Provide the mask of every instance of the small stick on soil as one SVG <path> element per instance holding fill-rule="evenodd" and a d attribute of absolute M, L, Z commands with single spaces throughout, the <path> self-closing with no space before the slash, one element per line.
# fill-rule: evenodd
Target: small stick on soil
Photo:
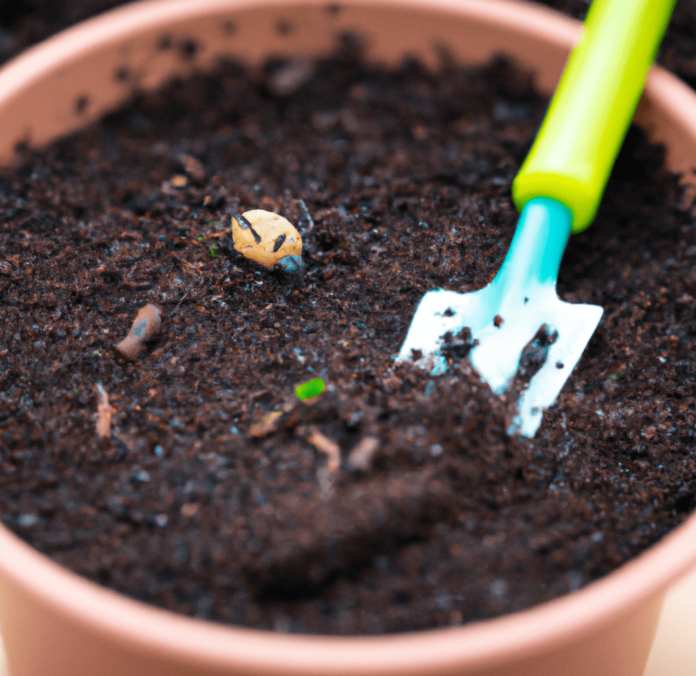
<path fill-rule="evenodd" d="M 109 398 L 108 394 L 101 383 L 97 383 L 95 387 L 98 397 L 98 407 L 97 405 L 98 417 L 96 427 L 96 432 L 99 437 L 104 438 L 110 438 L 111 434 L 110 426 L 113 410 L 109 403 Z"/>
<path fill-rule="evenodd" d="M 123 340 L 114 347 L 124 357 L 132 361 L 136 360 L 146 347 L 146 343 L 159 332 L 161 324 L 161 312 L 157 306 L 149 304 L 139 310 L 131 327 L 130 331 L 124 340 Z"/>
<path fill-rule="evenodd" d="M 318 450 L 326 454 L 327 458 L 327 468 L 330 473 L 336 472 L 340 466 L 340 448 L 335 442 L 329 439 L 317 430 L 313 429 L 306 439 Z"/>

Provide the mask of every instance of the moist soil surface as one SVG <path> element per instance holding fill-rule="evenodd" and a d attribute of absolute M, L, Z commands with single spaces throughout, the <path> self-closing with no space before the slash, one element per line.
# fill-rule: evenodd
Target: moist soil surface
<path fill-rule="evenodd" d="M 41 152 L 23 151 L 17 168 L 0 170 L 0 508 L 3 522 L 34 547 L 87 578 L 157 606 L 222 622 L 287 632 L 373 634 L 460 624 L 515 611 L 581 588 L 642 552 L 683 521 L 696 504 L 694 433 L 696 310 L 696 224 L 684 205 L 676 178 L 663 168 L 662 151 L 631 129 L 592 229 L 572 238 L 560 271 L 559 294 L 565 301 L 603 305 L 605 314 L 584 355 L 533 440 L 506 435 L 515 401 L 493 395 L 468 364 L 465 345 L 452 346 L 447 374 L 439 377 L 393 360 L 420 297 L 437 286 L 468 292 L 485 286 L 501 264 L 517 220 L 509 188 L 543 115 L 546 103 L 532 92 L 532 78 L 501 59 L 481 70 L 463 70 L 445 58 L 435 74 L 410 61 L 390 72 L 363 64 L 354 40 L 347 40 L 333 57 L 312 66 L 272 63 L 257 72 L 225 63 L 213 74 L 174 83 Z M 298 225 L 304 240 L 304 271 L 288 276 L 260 268 L 233 250 L 229 216 L 255 207 L 279 212 Z M 137 311 L 150 302 L 162 310 L 162 330 L 136 362 L 121 361 L 112 347 L 126 335 Z M 98 385 L 108 394 L 112 413 L 109 437 L 97 435 Z M 328 388 L 315 400 L 299 401 L 293 388 L 312 378 L 322 378 Z"/>

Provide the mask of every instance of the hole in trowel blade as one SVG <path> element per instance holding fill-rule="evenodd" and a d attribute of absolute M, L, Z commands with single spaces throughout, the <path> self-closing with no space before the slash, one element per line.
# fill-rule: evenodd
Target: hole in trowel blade
<path fill-rule="evenodd" d="M 493 322 L 496 328 L 500 328 L 504 322 L 504 320 L 501 316 L 497 314 L 494 318 Z"/>
<path fill-rule="evenodd" d="M 443 343 L 441 349 L 442 354 L 447 358 L 451 358 L 455 363 L 467 357 L 472 348 L 478 345 L 479 341 L 472 338 L 472 334 L 469 327 L 464 327 L 455 335 L 448 331 L 442 338 Z"/>
<path fill-rule="evenodd" d="M 450 317 L 454 316 L 455 312 L 450 308 L 447 308 L 444 313 L 443 313 L 445 317 Z"/>
<path fill-rule="evenodd" d="M 411 352 L 411 361 L 416 362 L 423 358 L 423 354 L 422 350 L 418 349 L 412 349 Z"/>
<path fill-rule="evenodd" d="M 558 361 L 557 363 L 556 361 L 556 368 L 558 369 L 562 369 L 564 368 L 564 364 L 562 362 Z"/>

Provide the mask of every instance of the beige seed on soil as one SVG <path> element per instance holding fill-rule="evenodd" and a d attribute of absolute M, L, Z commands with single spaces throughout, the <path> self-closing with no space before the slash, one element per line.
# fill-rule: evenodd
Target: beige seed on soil
<path fill-rule="evenodd" d="M 161 312 L 157 306 L 149 304 L 139 310 L 128 334 L 125 339 L 118 343 L 114 348 L 124 357 L 132 361 L 136 360 L 146 347 L 146 343 L 158 333 L 161 325 Z"/>
<path fill-rule="evenodd" d="M 231 220 L 234 248 L 241 254 L 268 269 L 278 268 L 288 273 L 295 272 L 303 267 L 302 257 L 302 239 L 298 231 L 287 219 L 277 214 L 259 209 L 248 211 L 240 215 L 236 214 Z"/>

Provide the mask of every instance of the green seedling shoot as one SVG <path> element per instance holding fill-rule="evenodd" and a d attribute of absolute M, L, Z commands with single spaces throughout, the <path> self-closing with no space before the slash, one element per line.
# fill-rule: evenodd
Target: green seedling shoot
<path fill-rule="evenodd" d="M 304 401 L 318 396 L 324 392 L 325 388 L 325 382 L 320 378 L 315 378 L 299 385 L 295 389 L 295 394 L 300 400 Z"/>

